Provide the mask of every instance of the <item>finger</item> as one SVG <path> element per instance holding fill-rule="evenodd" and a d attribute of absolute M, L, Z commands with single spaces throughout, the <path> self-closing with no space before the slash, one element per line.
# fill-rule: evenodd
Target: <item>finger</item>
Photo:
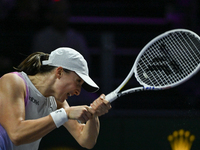
<path fill-rule="evenodd" d="M 100 98 L 103 100 L 105 100 L 105 94 L 101 94 Z"/>
<path fill-rule="evenodd" d="M 98 105 L 98 101 L 96 99 L 94 102 L 89 105 L 95 110 L 97 109 Z"/>
<path fill-rule="evenodd" d="M 89 111 L 92 116 L 95 114 L 95 111 L 91 105 L 90 104 L 90 108 L 89 106 L 87 110 L 88 110 L 88 113 Z"/>
<path fill-rule="evenodd" d="M 88 115 L 83 114 L 85 115 L 82 115 L 83 121 L 86 122 L 89 120 L 87 116 Z"/>
<path fill-rule="evenodd" d="M 101 98 L 104 104 L 106 105 L 107 109 L 111 109 L 111 105 L 110 102 L 105 99 L 105 95 L 103 93 L 101 97 Z"/>
<path fill-rule="evenodd" d="M 79 110 L 75 113 L 77 113 L 77 119 L 81 121 L 82 121 L 83 117 L 82 119 L 83 115 L 87 112 L 87 109 L 84 107 L 80 107 L 79 105 Z"/>
<path fill-rule="evenodd" d="M 87 110 L 88 111 L 84 114 L 86 115 L 88 119 L 91 119 L 93 115 L 91 112 L 92 110 L 92 108 L 88 107 Z"/>
<path fill-rule="evenodd" d="M 82 115 L 78 118 L 78 122 L 80 123 L 84 123 L 87 122 L 88 119 L 87 118 L 84 114 Z"/>
<path fill-rule="evenodd" d="M 109 102 L 104 104 L 106 105 L 106 106 L 108 110 L 112 108 L 111 104 Z"/>
<path fill-rule="evenodd" d="M 111 107 L 110 103 L 104 99 L 99 99 L 101 100 L 97 100 L 94 104 L 96 107 L 97 109 L 97 107 L 101 109 L 110 109 Z"/>
<path fill-rule="evenodd" d="M 105 95 L 103 94 L 101 94 L 99 98 L 98 98 L 91 104 L 90 105 L 93 109 L 93 110 L 89 112 L 92 112 L 92 114 L 100 116 L 106 113 L 108 113 L 108 110 L 111 109 L 111 104 L 106 100 L 105 99 Z"/>
<path fill-rule="evenodd" d="M 88 112 L 82 115 L 83 120 L 82 118 L 83 121 L 81 122 L 85 122 L 84 123 L 91 119 L 92 118 L 92 114 Z"/>
<path fill-rule="evenodd" d="M 96 110 L 96 114 L 97 112 L 99 117 L 100 116 L 104 114 L 108 113 L 108 111 L 111 107 L 112 106 L 108 103 L 106 104 L 102 102 L 98 107 Z"/>

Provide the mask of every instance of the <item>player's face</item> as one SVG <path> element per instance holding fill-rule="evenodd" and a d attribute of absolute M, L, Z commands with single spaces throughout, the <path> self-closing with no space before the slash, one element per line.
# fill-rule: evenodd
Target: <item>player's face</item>
<path fill-rule="evenodd" d="M 80 94 L 82 85 L 85 82 L 74 72 L 67 73 L 63 71 L 63 74 L 59 80 L 58 78 L 58 85 L 56 91 L 57 91 L 56 94 L 57 92 L 56 98 L 57 100 L 62 102 L 68 98 L 70 96 L 78 95 Z"/>

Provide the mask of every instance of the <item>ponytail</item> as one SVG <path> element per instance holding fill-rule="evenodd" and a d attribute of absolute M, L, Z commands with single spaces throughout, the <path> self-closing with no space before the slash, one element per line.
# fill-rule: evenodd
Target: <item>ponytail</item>
<path fill-rule="evenodd" d="M 28 56 L 25 60 L 21 62 L 19 66 L 17 68 L 13 68 L 16 69 L 18 71 L 22 71 L 26 73 L 28 75 L 34 75 L 38 73 L 45 73 L 50 71 L 54 69 L 55 68 L 54 66 L 42 65 L 42 61 L 44 60 L 48 60 L 49 56 L 49 54 L 41 52 L 35 52 Z"/>

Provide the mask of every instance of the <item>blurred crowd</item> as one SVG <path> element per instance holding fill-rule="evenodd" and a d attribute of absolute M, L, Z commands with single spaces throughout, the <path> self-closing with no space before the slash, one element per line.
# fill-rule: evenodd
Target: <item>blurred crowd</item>
<path fill-rule="evenodd" d="M 71 4 L 70 0 L 0 0 L 0 76 L 8 72 L 13 71 L 13 67 L 17 67 L 23 59 L 31 53 L 38 51 L 49 53 L 56 48 L 63 46 L 71 47 L 79 51 L 85 57 L 89 64 L 95 60 L 97 63 L 96 57 L 91 58 L 87 44 L 88 42 L 81 33 L 73 28 L 70 21 L 71 11 Z M 198 25 L 199 23 L 199 4 L 198 0 L 171 0 L 167 1 L 164 1 L 164 5 L 165 10 L 163 10 L 165 19 L 172 23 L 170 27 L 173 28 L 186 28 L 191 29 L 200 33 Z M 188 108 L 188 103 L 193 106 L 197 106 L 197 100 L 200 97 L 198 85 L 199 77 L 197 76 L 187 84 L 183 85 L 178 91 L 183 97 L 182 99 L 186 101 L 184 105 Z M 133 39 L 129 38 L 129 36 L 138 40 L 134 42 L 137 44 L 144 40 L 151 31 L 148 33 L 141 33 L 137 34 L 130 31 L 127 27 L 128 33 L 119 34 L 118 43 L 133 43 Z M 141 102 L 143 107 L 143 100 L 142 102 L 140 94 L 137 102 L 133 103 L 131 96 L 130 101 L 127 105 L 131 103 L 130 107 L 137 107 L 142 108 L 139 104 Z M 168 107 L 173 107 L 169 101 L 169 97 L 166 98 L 166 104 L 162 103 L 166 108 L 166 105 L 171 105 Z M 127 4 L 127 8 L 130 3 L 136 3 L 136 1 L 127 0 L 122 2 Z M 147 13 L 145 9 L 140 9 L 138 14 L 143 13 Z M 144 104 L 154 106 L 148 99 Z M 107 11 L 115 14 L 116 12 L 109 9 L 105 9 L 105 13 Z M 147 3 L 143 3 L 145 0 L 138 1 L 143 6 Z M 122 108 L 122 103 L 117 103 L 119 108 Z M 128 13 L 128 14 L 132 14 L 132 6 Z M 99 25 L 100 27 L 96 30 L 102 30 L 103 26 Z M 124 78 L 124 72 L 122 71 L 117 74 L 123 74 Z M 156 1 L 150 1 L 156 5 L 157 5 Z M 159 106 L 156 100 L 155 106 L 161 107 Z M 114 28 L 118 25 L 110 25 Z M 117 0 L 110 0 L 111 2 L 115 2 Z M 94 99 L 93 94 L 90 100 Z M 184 93 L 189 93 L 185 97 Z M 191 87 L 196 86 L 195 90 Z M 113 5 L 109 7 L 115 8 Z M 146 101 L 146 96 L 143 97 Z M 102 0 L 103 3 L 107 1 Z M 90 13 L 92 11 L 86 10 Z M 95 12 L 98 13 L 99 9 Z M 93 35 L 89 38 L 92 39 Z M 188 89 L 187 86 L 192 88 Z M 83 91 L 83 97 L 85 94 Z M 158 6 L 159 10 L 160 6 Z M 137 11 L 137 9 L 133 12 Z M 155 99 L 155 97 L 151 99 Z M 128 107 L 130 106 L 123 106 Z"/>
<path fill-rule="evenodd" d="M 0 27 L 0 73 L 1 75 L 11 70 L 13 65 L 15 68 L 26 56 L 33 52 L 40 51 L 48 53 L 57 48 L 62 46 L 66 46 L 71 47 L 77 50 L 84 55 L 89 62 L 89 57 L 86 41 L 82 34 L 75 30 L 70 27 L 69 19 L 71 14 L 70 13 L 70 5 L 68 0 L 0 0 L 0 11 L 1 13 L 0 18 L 1 22 Z"/>
<path fill-rule="evenodd" d="M 31 53 L 38 51 L 49 53 L 59 47 L 70 47 L 75 49 L 81 53 L 89 63 L 90 61 L 89 54 L 86 41 L 83 35 L 77 31 L 71 28 L 69 21 L 70 15 L 70 5 L 68 0 L 0 0 L 0 10 L 1 14 L 0 23 L 0 77 L 4 74 L 9 72 L 14 71 L 13 67 L 17 67 L 19 64 L 21 62 Z M 71 98 L 70 105 L 76 105 L 76 103 L 82 103 L 81 97 L 87 97 L 88 101 L 89 102 L 94 99 L 96 95 L 90 94 L 84 91 L 81 92 L 81 96 Z M 77 101 L 73 101 L 74 98 Z"/>

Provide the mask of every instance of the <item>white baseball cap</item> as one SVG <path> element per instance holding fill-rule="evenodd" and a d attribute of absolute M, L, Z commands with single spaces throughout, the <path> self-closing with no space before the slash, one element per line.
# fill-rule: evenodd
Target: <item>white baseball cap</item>
<path fill-rule="evenodd" d="M 78 76 L 84 80 L 84 85 L 83 83 L 82 87 L 89 92 L 96 92 L 99 88 L 95 82 L 89 77 L 89 72 L 86 60 L 84 58 L 80 53 L 75 50 L 71 48 L 65 47 L 61 47 L 51 52 L 50 56 L 49 54 L 49 59 L 47 60 L 42 61 L 43 66 L 44 65 L 47 65 L 59 67 L 64 67 L 62 68 L 67 69 L 75 72 Z"/>

